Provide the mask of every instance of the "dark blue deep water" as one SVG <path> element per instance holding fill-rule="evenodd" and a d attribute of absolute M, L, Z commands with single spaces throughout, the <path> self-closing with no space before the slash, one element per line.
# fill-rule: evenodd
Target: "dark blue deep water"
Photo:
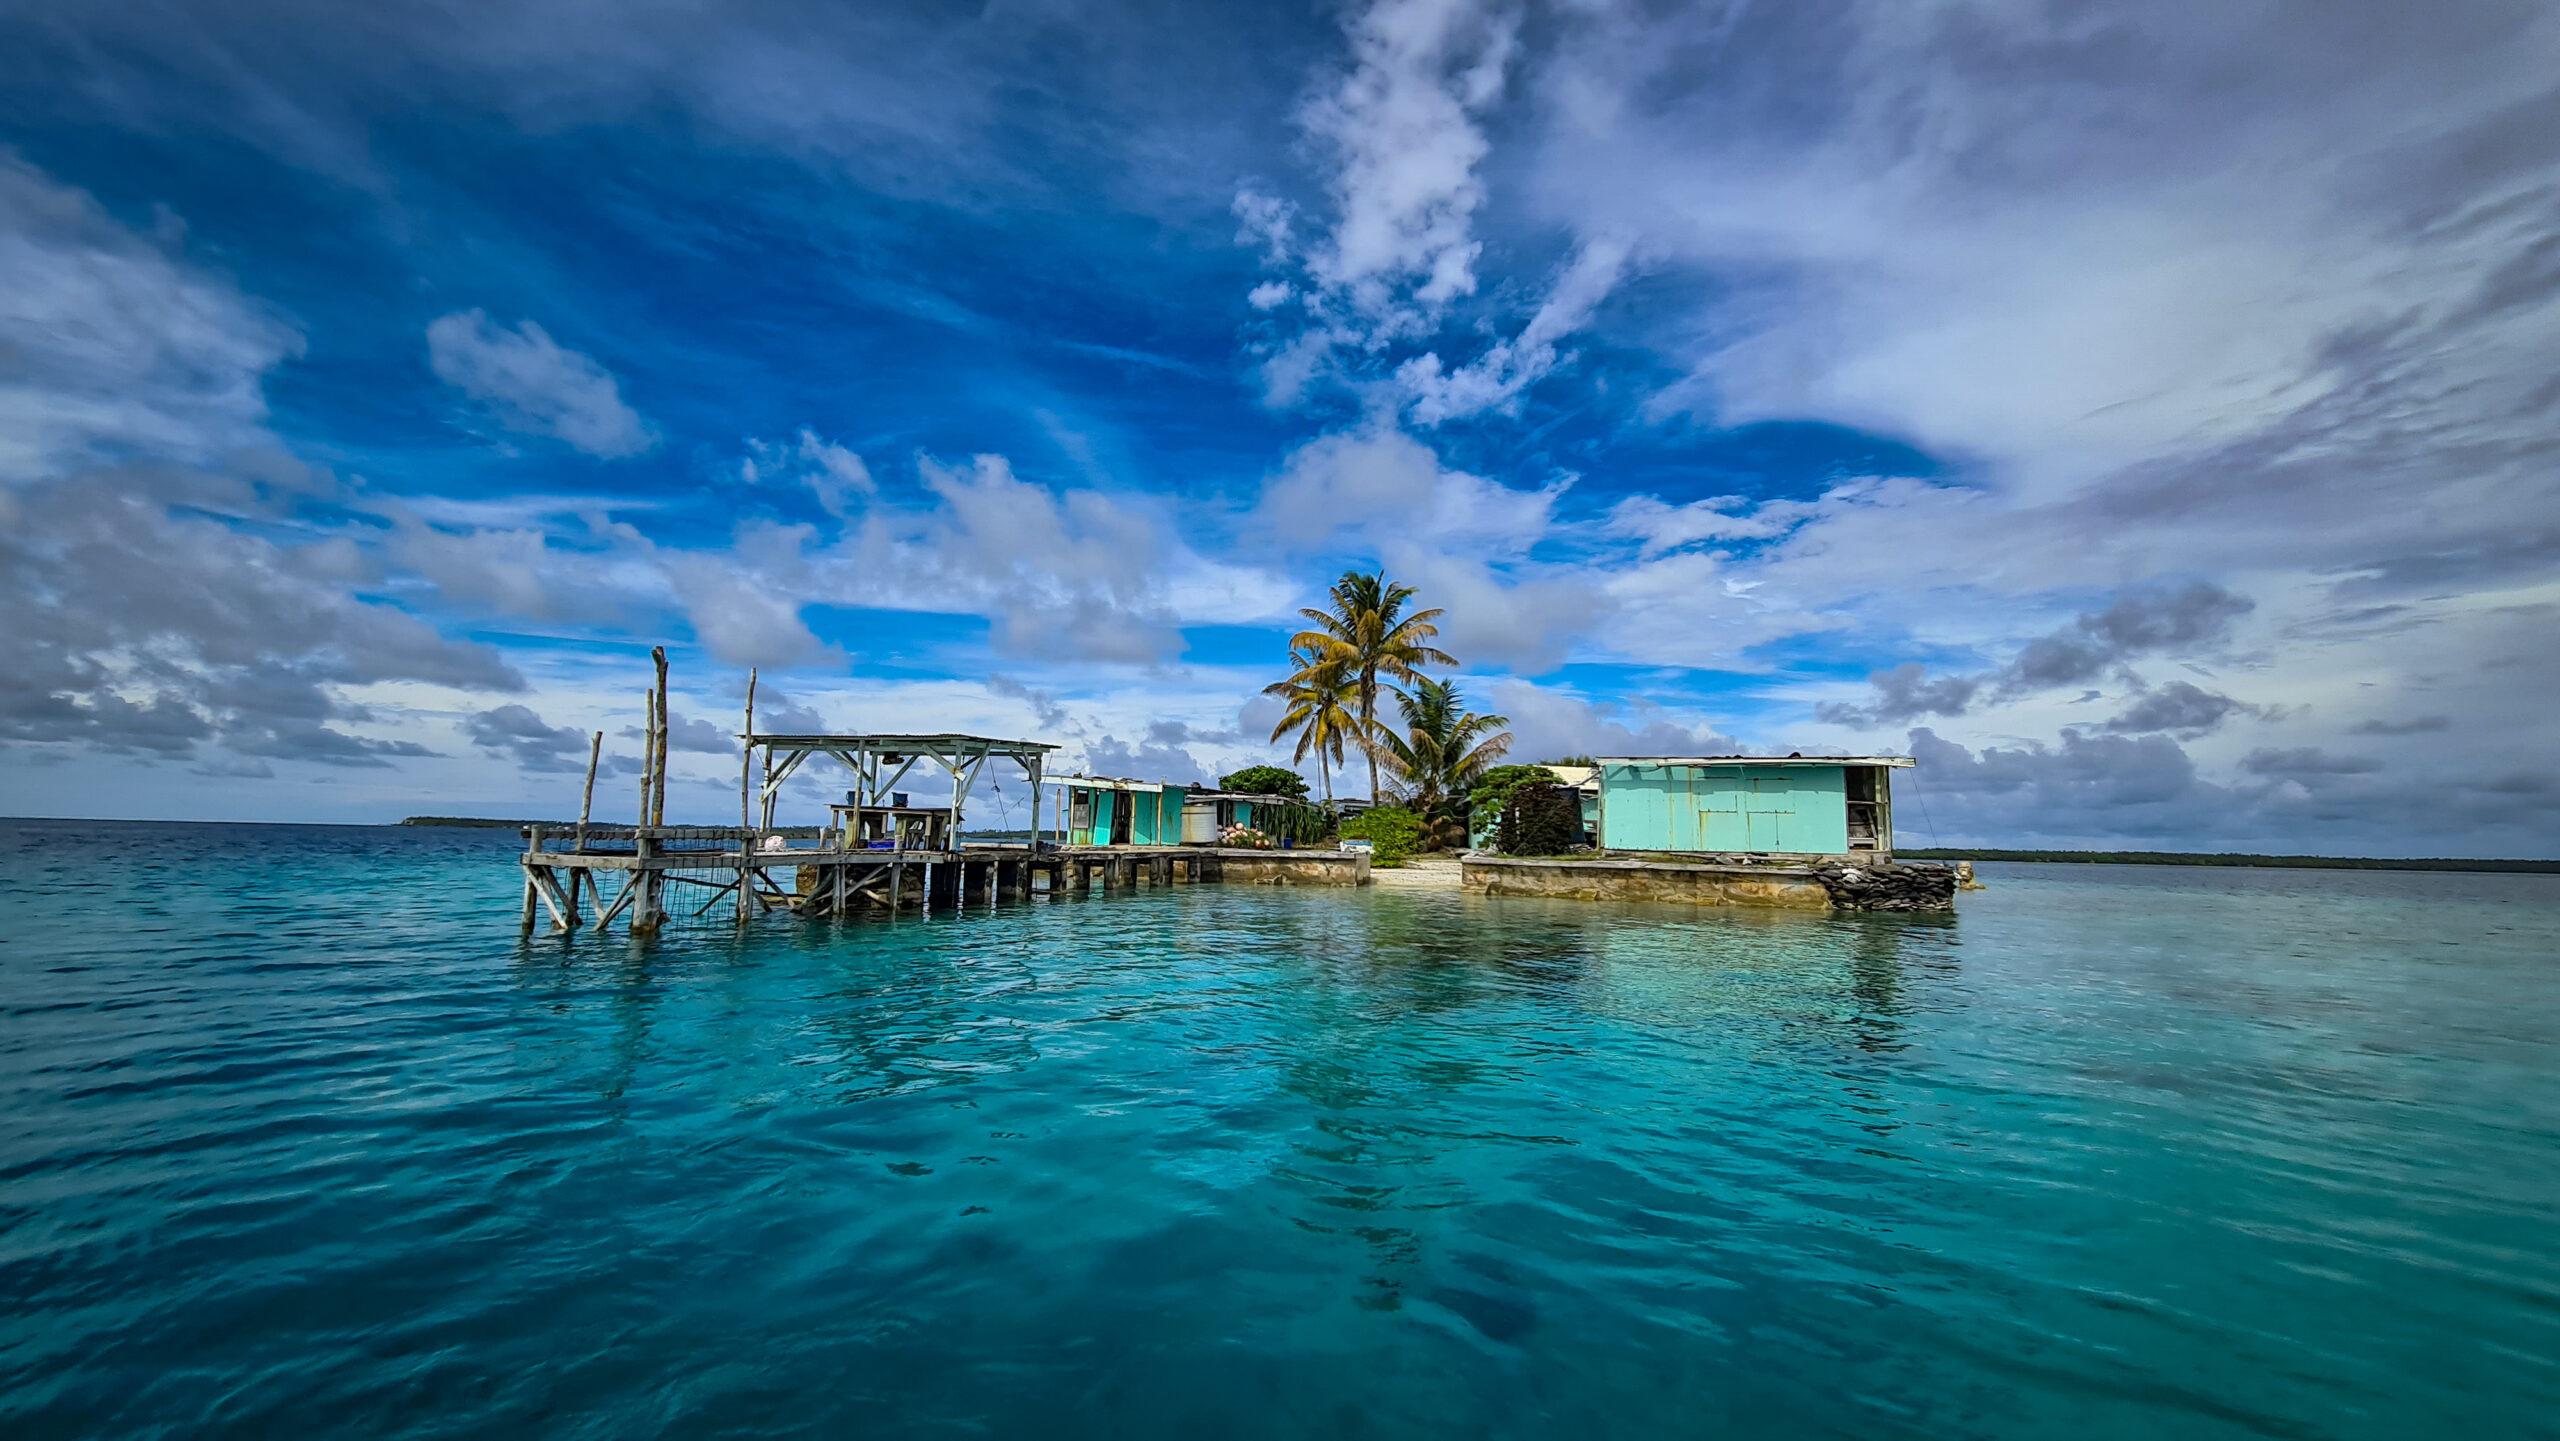
<path fill-rule="evenodd" d="M 2500 1437 L 2560 1433 L 2560 878 L 2001 866 L 1954 920 L 1695 911 L 1210 886 L 855 925 L 701 922 L 661 939 L 517 937 L 509 836 L 457 831 L 0 823 L 0 1435 L 40 1436 L 1639 1436 Z"/>

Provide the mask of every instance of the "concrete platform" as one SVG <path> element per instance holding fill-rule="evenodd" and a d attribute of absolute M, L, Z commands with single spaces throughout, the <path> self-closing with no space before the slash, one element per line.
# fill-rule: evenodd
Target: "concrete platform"
<path fill-rule="evenodd" d="M 1484 895 L 1820 910 L 1952 912 L 1957 877 L 1951 867 L 1922 863 L 1825 862 L 1799 865 L 1692 862 L 1589 856 L 1542 858 L 1469 855 L 1462 863 L 1462 889 Z"/>

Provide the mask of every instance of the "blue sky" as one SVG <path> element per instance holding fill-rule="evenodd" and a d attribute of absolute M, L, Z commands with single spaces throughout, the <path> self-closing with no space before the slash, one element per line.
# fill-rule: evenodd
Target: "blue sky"
<path fill-rule="evenodd" d="M 683 717 L 730 730 L 750 664 L 776 712 L 829 728 L 982 730 L 1057 740 L 1069 765 L 1189 780 L 1264 758 L 1289 618 L 1345 567 L 1383 565 L 1440 606 L 1471 697 L 1511 718 L 1521 756 L 1772 748 L 1916 753 L 1926 841 L 2545 855 L 2560 798 L 2547 716 L 2560 503 L 2551 468 L 2560 338 L 2560 33 L 2546 7 L 2465 2 L 2358 21 L 2233 6 L 1487 4 L 1421 0 L 1311 7 L 648 5 L 101 4 L 0 11 L 0 575 L 21 630 L 0 640 L 0 808 L 24 813 L 372 821 L 417 811 L 563 812 L 591 730 L 628 766 L 648 645 L 670 645 Z M 699 729 L 670 809 L 714 820 L 734 806 L 734 766 Z"/>

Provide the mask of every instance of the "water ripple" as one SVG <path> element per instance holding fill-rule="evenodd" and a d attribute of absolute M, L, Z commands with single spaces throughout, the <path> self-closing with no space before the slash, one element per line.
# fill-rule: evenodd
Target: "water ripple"
<path fill-rule="evenodd" d="M 516 936 L 507 837 L 463 832 L 0 823 L 0 1427 L 10 1435 L 760 1435 L 874 1430 L 1024 1434 L 2336 1436 L 2551 1434 L 2560 1401 L 2560 1060 L 2560 887 L 2549 878 L 2002 868 L 1956 920 L 1704 912 L 1379 893 L 1180 888 L 887 922 L 677 926 L 663 938 Z"/>

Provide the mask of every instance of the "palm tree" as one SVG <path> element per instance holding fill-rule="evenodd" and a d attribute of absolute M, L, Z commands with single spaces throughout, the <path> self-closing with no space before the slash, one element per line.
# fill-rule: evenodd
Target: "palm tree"
<path fill-rule="evenodd" d="M 1413 586 L 1387 583 L 1382 571 L 1373 575 L 1346 571 L 1330 588 L 1331 610 L 1303 609 L 1301 613 L 1316 625 L 1290 638 L 1292 652 L 1309 652 L 1337 665 L 1352 682 L 1358 741 L 1369 760 L 1372 803 L 1380 799 L 1377 704 L 1381 678 L 1419 682 L 1424 665 L 1456 666 L 1455 658 L 1427 644 L 1439 633 L 1432 622 L 1443 613 L 1438 607 L 1404 614 L 1404 607 L 1415 593 Z"/>
<path fill-rule="evenodd" d="M 1302 762 L 1312 750 L 1318 760 L 1321 788 L 1328 805 L 1331 801 L 1329 761 L 1338 766 L 1345 758 L 1345 744 L 1357 734 L 1358 723 L 1350 709 L 1355 685 L 1343 665 L 1320 650 L 1292 651 L 1296 670 L 1287 679 L 1264 688 L 1263 694 L 1282 700 L 1287 708 L 1270 736 L 1274 743 L 1294 732 L 1298 737 L 1292 764 Z"/>
<path fill-rule="evenodd" d="M 1467 829 L 1459 808 L 1480 777 L 1506 753 L 1511 743 L 1506 717 L 1467 712 L 1463 696 L 1453 682 L 1422 680 L 1410 692 L 1396 695 L 1406 732 L 1401 737 L 1388 732 L 1380 738 L 1400 785 L 1399 799 L 1424 820 L 1434 847 L 1463 843 Z"/>

